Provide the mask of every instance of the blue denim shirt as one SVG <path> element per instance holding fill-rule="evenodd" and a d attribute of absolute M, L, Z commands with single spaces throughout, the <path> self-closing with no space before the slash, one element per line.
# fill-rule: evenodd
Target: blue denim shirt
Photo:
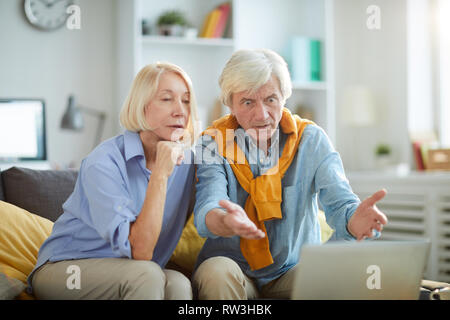
<path fill-rule="evenodd" d="M 347 223 L 360 203 L 359 198 L 353 193 L 345 174 L 341 159 L 324 131 L 316 125 L 308 125 L 304 130 L 297 153 L 282 180 L 282 219 L 276 219 L 265 222 L 270 248 L 274 263 L 261 269 L 252 271 L 241 252 L 239 236 L 220 237 L 210 232 L 205 223 L 205 216 L 211 209 L 220 208 L 218 202 L 223 199 L 229 200 L 244 207 L 248 194 L 239 184 L 229 164 L 218 154 L 216 142 L 208 136 L 202 136 L 196 147 L 195 162 L 197 166 L 196 203 L 194 209 L 196 227 L 200 235 L 207 238 L 198 258 L 196 267 L 206 259 L 216 256 L 226 256 L 236 261 L 245 274 L 254 279 L 259 287 L 277 278 L 299 262 L 301 245 L 321 243 L 320 227 L 318 217 L 318 200 L 324 211 L 327 222 L 334 230 L 332 240 L 356 240 L 347 230 Z M 266 158 L 263 153 L 254 146 L 251 139 L 240 139 L 241 133 L 236 134 L 236 141 L 245 154 L 254 176 L 258 176 L 273 165 L 273 153 L 278 152 L 277 158 L 281 155 L 287 136 L 279 130 L 279 143 L 272 143 Z"/>
<path fill-rule="evenodd" d="M 90 258 L 132 258 L 130 244 L 128 239 L 131 222 L 135 221 L 142 208 L 151 172 L 147 169 L 143 147 L 138 133 L 126 131 L 125 132 L 102 143 L 82 161 L 74 191 L 63 205 L 63 213 L 54 224 L 51 236 L 41 245 L 36 265 L 28 278 L 28 292 L 31 292 L 31 280 L 35 270 L 48 261 Z M 185 159 L 181 165 L 175 167 L 168 180 L 162 227 L 153 255 L 152 261 L 164 267 L 170 258 L 180 238 L 187 216 L 189 204 L 194 186 L 194 170 L 192 150 L 186 150 Z"/>

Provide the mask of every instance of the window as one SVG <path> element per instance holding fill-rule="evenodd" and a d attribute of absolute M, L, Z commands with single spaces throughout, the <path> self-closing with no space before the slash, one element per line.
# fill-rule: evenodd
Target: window
<path fill-rule="evenodd" d="M 408 37 L 408 127 L 411 134 L 434 136 L 443 147 L 450 147 L 450 0 L 408 0 L 407 5 Z"/>
<path fill-rule="evenodd" d="M 450 147 L 450 1 L 446 0 L 438 0 L 436 7 L 438 16 L 437 19 L 437 33 L 438 69 L 438 105 L 438 127 L 440 134 L 440 139 L 443 146 Z"/>

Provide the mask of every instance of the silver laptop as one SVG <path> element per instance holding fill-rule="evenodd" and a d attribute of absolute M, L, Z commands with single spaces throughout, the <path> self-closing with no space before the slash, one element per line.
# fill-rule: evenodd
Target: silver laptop
<path fill-rule="evenodd" d="M 344 300 L 368 300 L 379 299 L 388 300 L 419 299 L 420 285 L 426 265 L 431 243 L 427 240 L 407 241 L 393 241 L 373 240 L 375 241 L 349 242 L 332 242 L 321 245 L 305 245 L 301 248 L 299 265 L 296 271 L 294 287 L 291 298 L 298 300 L 333 300 L 337 299 Z"/>

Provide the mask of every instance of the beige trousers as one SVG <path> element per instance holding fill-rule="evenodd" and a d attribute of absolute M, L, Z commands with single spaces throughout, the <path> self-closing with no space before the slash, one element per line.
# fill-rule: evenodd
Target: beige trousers
<path fill-rule="evenodd" d="M 264 298 L 281 299 L 289 299 L 291 295 L 295 272 L 298 265 L 292 268 L 280 277 L 263 286 L 259 292 L 256 285 L 252 279 L 245 275 L 237 263 L 229 258 L 221 256 L 210 258 L 201 263 L 197 269 L 193 277 L 193 288 L 199 300 L 239 300 Z"/>
<path fill-rule="evenodd" d="M 84 299 L 122 299 L 145 300 L 192 300 L 191 282 L 183 274 L 175 270 L 161 269 L 157 262 L 116 258 L 98 258 L 94 259 L 65 260 L 56 262 L 48 262 L 38 269 L 33 276 L 32 281 L 33 292 L 36 298 L 41 299 L 61 300 Z"/>

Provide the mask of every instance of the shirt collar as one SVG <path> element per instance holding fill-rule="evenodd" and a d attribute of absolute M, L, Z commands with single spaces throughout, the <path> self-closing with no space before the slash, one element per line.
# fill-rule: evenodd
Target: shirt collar
<path fill-rule="evenodd" d="M 247 150 L 251 153 L 256 152 L 258 149 L 255 142 L 254 142 L 252 137 L 246 133 L 244 129 L 240 126 L 236 129 L 235 134 L 235 139 L 242 150 Z M 274 148 L 279 146 L 280 140 L 279 142 L 280 136 L 280 135 L 284 134 L 280 129 L 279 125 L 277 128 L 278 132 L 275 132 L 271 139 L 271 145 L 268 150 L 268 155 L 269 155 L 273 152 Z M 242 142 L 244 142 L 244 145 L 241 145 Z"/>
<path fill-rule="evenodd" d="M 125 157 L 126 161 L 127 161 L 132 158 L 137 156 L 141 156 L 145 157 L 141 139 L 138 132 L 134 132 L 127 130 L 124 133 L 124 143 Z"/>

